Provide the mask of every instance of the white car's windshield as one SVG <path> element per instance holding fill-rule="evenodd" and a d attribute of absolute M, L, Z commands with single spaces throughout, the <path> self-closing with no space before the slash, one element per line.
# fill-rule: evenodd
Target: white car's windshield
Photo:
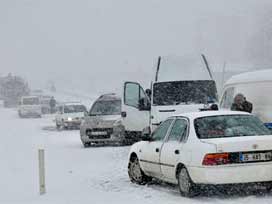
<path fill-rule="evenodd" d="M 183 81 L 165 82 L 155 83 L 153 87 L 153 105 L 158 106 L 168 105 L 189 104 L 203 104 L 208 102 L 213 103 L 217 101 L 217 92 L 215 82 L 211 80 L 202 80 L 198 81 Z"/>
<path fill-rule="evenodd" d="M 39 98 L 35 97 L 31 98 L 23 98 L 22 103 L 24 105 L 39 105 Z"/>
<path fill-rule="evenodd" d="M 77 113 L 84 112 L 86 111 L 86 107 L 82 105 L 68 105 L 64 106 L 64 113 Z"/>
<path fill-rule="evenodd" d="M 111 100 L 109 101 L 97 101 L 93 106 L 90 112 L 90 116 L 103 115 L 120 115 L 121 113 L 121 100 Z"/>
<path fill-rule="evenodd" d="M 249 136 L 270 135 L 271 133 L 257 117 L 250 115 L 227 115 L 223 116 L 212 116 L 195 119 L 194 124 L 195 128 L 198 138 L 203 139 L 219 138 L 232 137 Z"/>

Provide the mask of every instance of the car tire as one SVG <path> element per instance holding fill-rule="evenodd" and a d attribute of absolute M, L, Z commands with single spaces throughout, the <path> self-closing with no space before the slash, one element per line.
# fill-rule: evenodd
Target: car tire
<path fill-rule="evenodd" d="M 196 184 L 192 181 L 188 172 L 186 168 L 184 167 L 182 167 L 179 171 L 177 176 L 179 189 L 182 196 L 189 197 L 193 197 L 197 195 L 197 188 Z"/>
<path fill-rule="evenodd" d="M 150 177 L 145 175 L 140 166 L 139 161 L 137 157 L 133 157 L 135 158 L 131 158 L 128 167 L 128 174 L 130 179 L 132 183 L 135 183 L 140 185 L 144 185 L 151 181 L 153 179 Z"/>
<path fill-rule="evenodd" d="M 84 148 L 86 148 L 90 147 L 90 143 L 83 143 Z"/>

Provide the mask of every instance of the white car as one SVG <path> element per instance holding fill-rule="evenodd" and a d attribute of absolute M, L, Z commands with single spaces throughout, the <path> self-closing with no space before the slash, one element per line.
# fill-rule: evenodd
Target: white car
<path fill-rule="evenodd" d="M 23 118 L 26 117 L 42 117 L 42 110 L 40 101 L 39 97 L 35 96 L 25 96 L 21 98 L 18 109 L 18 113 L 19 117 Z"/>
<path fill-rule="evenodd" d="M 66 129 L 71 128 L 79 128 L 83 119 L 86 114 L 87 110 L 85 106 L 83 104 L 79 103 L 69 102 L 71 103 L 66 103 L 59 105 L 57 114 L 55 120 L 57 129 L 64 128 Z"/>
<path fill-rule="evenodd" d="M 133 145 L 130 152 L 129 157 L 128 171 L 131 181 L 140 184 L 144 184 L 152 178 L 156 178 L 169 183 L 178 184 L 181 194 L 190 197 L 197 194 L 200 185 L 243 184 L 262 183 L 270 190 L 272 181 L 272 137 L 271 133 L 258 118 L 253 115 L 241 112 L 223 111 L 203 111 L 205 112 L 187 113 L 171 117 L 166 120 L 150 135 L 145 135 L 144 140 Z"/>

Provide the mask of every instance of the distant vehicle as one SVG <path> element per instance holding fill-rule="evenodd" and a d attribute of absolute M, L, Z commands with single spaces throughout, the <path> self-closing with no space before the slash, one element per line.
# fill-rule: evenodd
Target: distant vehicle
<path fill-rule="evenodd" d="M 80 131 L 81 138 L 82 142 L 85 147 L 89 146 L 92 144 L 131 144 L 135 142 L 140 140 L 141 134 L 142 129 L 148 124 L 148 119 L 145 123 L 138 115 L 129 114 L 131 115 L 125 117 L 122 112 L 122 98 L 116 94 L 104 94 L 97 99 L 92 106 L 88 116 L 86 116 L 84 121 L 81 126 Z M 127 123 L 126 119 L 130 119 L 132 123 Z"/>
<path fill-rule="evenodd" d="M 26 117 L 41 117 L 42 115 L 42 113 L 40 101 L 39 97 L 35 96 L 26 96 L 22 97 L 19 103 L 18 113 L 21 118 Z"/>
<path fill-rule="evenodd" d="M 184 57 L 178 58 L 177 62 L 170 63 L 164 58 L 159 57 L 157 69 L 155 73 L 154 81 L 152 81 L 151 90 L 145 90 L 150 95 L 150 99 L 144 94 L 142 86 L 135 82 L 126 82 L 124 86 L 124 109 L 121 110 L 125 112 L 128 117 L 130 114 L 137 115 L 143 121 L 147 122 L 147 126 L 150 126 L 152 130 L 155 130 L 158 125 L 164 120 L 172 115 L 201 110 L 209 109 L 211 105 L 218 102 L 217 90 L 215 80 L 214 82 L 210 68 L 205 56 L 201 55 L 196 57 Z M 145 114 L 147 110 L 150 111 L 150 115 Z"/>
<path fill-rule="evenodd" d="M 133 145 L 129 154 L 128 172 L 131 181 L 138 184 L 144 184 L 154 178 L 178 185 L 182 195 L 190 197 L 196 195 L 200 191 L 199 187 L 204 185 L 243 184 L 254 184 L 266 186 L 267 190 L 271 190 L 272 182 L 272 136 L 270 132 L 256 116 L 247 113 L 227 111 L 203 111 L 205 112 L 186 113 L 179 115 L 173 116 L 164 121 L 151 135 L 148 132 L 143 139 L 144 140 Z"/>
<path fill-rule="evenodd" d="M 57 130 L 62 128 L 66 129 L 73 128 L 79 128 L 84 117 L 87 111 L 86 107 L 81 103 L 79 102 L 71 102 L 67 103 L 61 104 L 58 106 L 58 111 L 55 118 Z"/>
<path fill-rule="evenodd" d="M 220 109 L 230 109 L 233 102 L 235 96 L 239 93 L 243 94 L 247 100 L 253 103 L 253 113 L 261 119 L 266 125 L 268 127 L 272 130 L 272 94 L 271 96 L 272 90 L 272 70 L 258 70 L 260 71 L 249 72 L 237 75 L 234 76 L 227 81 L 224 86 L 222 96 L 220 100 Z"/>
<path fill-rule="evenodd" d="M 51 113 L 50 101 L 52 97 L 53 96 L 41 96 L 40 99 L 41 100 L 42 112 L 43 114 L 47 114 Z"/>

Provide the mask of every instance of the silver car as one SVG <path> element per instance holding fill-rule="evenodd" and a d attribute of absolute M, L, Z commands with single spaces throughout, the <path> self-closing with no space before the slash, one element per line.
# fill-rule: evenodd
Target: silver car
<path fill-rule="evenodd" d="M 130 144 L 138 140 L 131 134 L 127 134 L 125 127 L 122 123 L 121 108 L 121 98 L 115 94 L 107 94 L 101 96 L 96 100 L 91 109 L 89 113 L 85 118 L 81 125 L 80 130 L 81 140 L 84 146 L 87 147 L 91 145 L 104 144 Z"/>

